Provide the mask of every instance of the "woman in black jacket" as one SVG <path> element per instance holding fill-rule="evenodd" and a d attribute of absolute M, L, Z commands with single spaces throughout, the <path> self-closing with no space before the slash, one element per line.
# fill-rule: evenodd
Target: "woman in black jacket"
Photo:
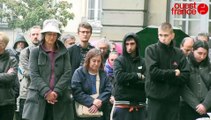
<path fill-rule="evenodd" d="M 5 34 L 5 33 L 0 32 L 0 120 L 13 120 L 14 111 L 15 105 L 15 95 L 13 89 L 14 84 L 15 86 L 15 82 L 17 75 L 17 66 L 18 64 L 15 57 L 10 57 L 9 52 L 5 50 L 6 47 L 9 41 L 9 39 Z"/>
<path fill-rule="evenodd" d="M 208 109 L 209 111 L 211 107 L 211 88 L 211 67 L 209 61 L 208 52 L 209 48 L 207 42 L 201 41 L 196 41 L 193 46 L 193 50 L 188 57 L 188 62 L 190 66 L 190 79 L 183 91 L 182 96 L 185 102 L 184 103 L 182 109 L 181 119 L 188 120 L 194 120 L 201 117 L 207 116 Z"/>

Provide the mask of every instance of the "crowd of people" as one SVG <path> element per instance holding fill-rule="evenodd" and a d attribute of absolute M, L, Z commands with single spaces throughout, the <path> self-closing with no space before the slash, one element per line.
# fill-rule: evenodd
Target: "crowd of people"
<path fill-rule="evenodd" d="M 208 117 L 207 113 L 211 111 L 211 68 L 209 51 L 211 47 L 208 34 L 203 33 L 199 33 L 196 39 L 189 37 L 185 37 L 182 41 L 179 48 L 175 46 L 174 41 L 175 34 L 171 24 L 164 22 L 158 28 L 158 42 L 147 46 L 145 50 L 145 58 L 140 54 L 143 50 L 139 45 L 141 44 L 138 36 L 134 33 L 127 33 L 122 40 L 122 50 L 121 54 L 116 51 L 115 47 L 115 43 L 111 43 L 105 39 L 100 39 L 94 47 L 90 42 L 92 32 L 92 26 L 87 22 L 80 22 L 77 33 L 79 40 L 77 41 L 74 35 L 68 34 L 62 36 L 59 26 L 59 22 L 54 19 L 48 19 L 43 22 L 43 29 L 39 26 L 33 26 L 29 31 L 30 44 L 27 42 L 23 34 L 18 34 L 12 49 L 6 49 L 9 39 L 5 33 L 0 32 L 0 120 L 97 120 L 193 120 L 203 117 Z"/>

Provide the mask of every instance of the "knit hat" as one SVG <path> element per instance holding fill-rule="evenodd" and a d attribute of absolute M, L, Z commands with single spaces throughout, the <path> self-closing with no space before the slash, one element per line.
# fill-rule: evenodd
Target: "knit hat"
<path fill-rule="evenodd" d="M 43 24 L 43 30 L 42 28 L 41 33 L 49 32 L 53 32 L 57 33 L 61 35 L 61 33 L 59 27 L 59 21 L 58 21 L 55 19 L 48 19 L 44 21 Z"/>

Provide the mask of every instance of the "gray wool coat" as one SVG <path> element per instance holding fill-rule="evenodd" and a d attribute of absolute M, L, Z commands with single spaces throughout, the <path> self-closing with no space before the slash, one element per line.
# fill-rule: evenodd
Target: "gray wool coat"
<path fill-rule="evenodd" d="M 41 46 L 40 46 L 33 49 L 32 50 L 30 54 L 29 63 L 31 83 L 29 87 L 29 89 L 24 107 L 23 114 L 23 118 L 29 120 L 43 120 L 45 109 L 46 104 L 45 95 L 50 89 L 50 84 L 51 66 L 50 59 L 47 53 L 43 50 Z M 54 90 L 58 95 L 57 101 L 53 106 L 53 114 L 54 120 L 73 120 L 73 109 L 69 91 L 68 88 L 70 78 L 71 68 L 69 61 L 69 54 L 63 44 L 59 41 L 57 41 L 58 50 L 55 52 L 57 52 L 55 56 L 55 83 Z"/>

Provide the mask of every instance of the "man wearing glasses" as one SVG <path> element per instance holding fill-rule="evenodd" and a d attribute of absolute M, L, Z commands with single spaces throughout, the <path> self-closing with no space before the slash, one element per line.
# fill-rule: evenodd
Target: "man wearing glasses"
<path fill-rule="evenodd" d="M 89 23 L 85 22 L 81 22 L 79 25 L 78 30 L 78 34 L 80 41 L 81 42 L 77 43 L 74 45 L 68 48 L 69 53 L 70 55 L 71 71 L 71 76 L 72 76 L 74 72 L 78 67 L 83 65 L 85 56 L 88 51 L 93 48 L 94 48 L 94 47 L 90 45 L 89 40 L 92 34 L 92 27 Z"/>

